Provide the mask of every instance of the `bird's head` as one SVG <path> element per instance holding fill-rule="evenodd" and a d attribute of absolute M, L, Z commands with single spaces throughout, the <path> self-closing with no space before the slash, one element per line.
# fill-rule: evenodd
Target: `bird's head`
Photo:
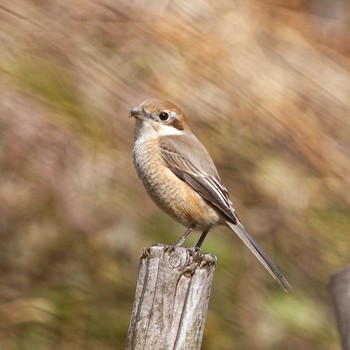
<path fill-rule="evenodd" d="M 136 137 L 145 136 L 151 137 L 152 136 L 161 136 L 181 134 L 191 131 L 190 130 L 187 119 L 182 111 L 175 105 L 168 101 L 161 99 L 151 98 L 144 101 L 139 105 L 135 107 L 130 111 L 129 116 L 135 117 L 137 121 L 136 126 Z"/>

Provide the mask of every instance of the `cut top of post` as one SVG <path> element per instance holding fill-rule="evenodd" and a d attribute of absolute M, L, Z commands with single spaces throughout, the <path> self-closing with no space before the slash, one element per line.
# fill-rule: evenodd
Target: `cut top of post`
<path fill-rule="evenodd" d="M 127 340 L 127 349 L 200 349 L 212 283 L 217 258 L 210 254 L 204 254 L 200 249 L 168 246 L 158 244 L 146 249 L 141 256 L 140 266 L 135 298 Z"/>

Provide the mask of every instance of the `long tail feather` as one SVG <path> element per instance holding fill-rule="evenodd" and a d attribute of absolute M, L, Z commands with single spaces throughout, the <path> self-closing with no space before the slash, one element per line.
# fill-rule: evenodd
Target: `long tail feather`
<path fill-rule="evenodd" d="M 247 246 L 253 253 L 263 265 L 276 280 L 285 291 L 292 291 L 293 289 L 289 283 L 276 266 L 262 249 L 258 244 L 252 237 L 240 222 L 237 219 L 237 224 L 232 223 L 228 221 L 226 221 L 227 224 L 238 236 Z"/>

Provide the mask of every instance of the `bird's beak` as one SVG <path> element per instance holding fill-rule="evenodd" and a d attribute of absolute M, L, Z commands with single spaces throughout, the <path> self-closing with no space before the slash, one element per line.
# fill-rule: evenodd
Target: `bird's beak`
<path fill-rule="evenodd" d="M 129 117 L 140 118 L 141 118 L 142 114 L 142 109 L 139 107 L 141 106 L 137 106 L 133 108 L 132 109 L 129 113 Z"/>

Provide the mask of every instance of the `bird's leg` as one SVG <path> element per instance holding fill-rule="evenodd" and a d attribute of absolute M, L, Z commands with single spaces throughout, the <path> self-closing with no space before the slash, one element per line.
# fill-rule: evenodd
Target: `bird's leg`
<path fill-rule="evenodd" d="M 206 229 L 202 232 L 202 233 L 195 247 L 198 248 L 200 248 L 208 233 L 211 227 L 210 227 Z"/>
<path fill-rule="evenodd" d="M 195 222 L 194 224 L 191 225 L 185 232 L 181 237 L 177 243 L 174 245 L 178 247 L 181 246 L 182 246 L 182 245 L 188 236 L 193 230 L 196 226 Z"/>

